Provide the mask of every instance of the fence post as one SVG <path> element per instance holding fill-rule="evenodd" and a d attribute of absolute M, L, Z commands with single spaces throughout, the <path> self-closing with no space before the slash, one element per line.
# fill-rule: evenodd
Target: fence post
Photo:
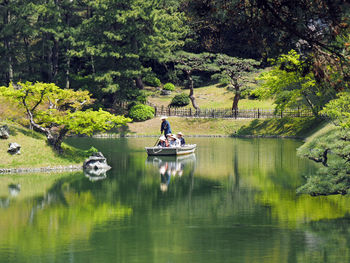
<path fill-rule="evenodd" d="M 257 111 L 258 110 L 257 114 L 258 112 L 258 116 L 257 116 L 259 120 L 260 116 L 260 112 L 258 107 Z"/>
<path fill-rule="evenodd" d="M 281 110 L 281 112 L 280 117 L 283 118 L 283 110 Z"/>
<path fill-rule="evenodd" d="M 154 115 L 156 118 L 157 114 L 157 108 L 158 107 L 154 106 L 155 111 L 155 115 Z"/>

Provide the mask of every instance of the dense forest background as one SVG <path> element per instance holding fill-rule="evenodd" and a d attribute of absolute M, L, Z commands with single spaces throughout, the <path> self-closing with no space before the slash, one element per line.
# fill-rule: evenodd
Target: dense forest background
<path fill-rule="evenodd" d="M 143 80 L 150 76 L 156 76 L 164 82 L 169 81 L 184 84 L 187 78 L 183 67 L 176 67 L 181 61 L 176 60 L 178 52 L 183 51 L 189 54 L 223 54 L 227 56 L 260 61 L 260 67 L 271 65 L 270 58 L 275 58 L 294 49 L 302 57 L 302 75 L 312 71 L 318 83 L 328 83 L 328 87 L 336 92 L 328 92 L 332 96 L 345 87 L 349 77 L 348 66 L 349 30 L 349 3 L 345 0 L 317 0 L 313 1 L 299 0 L 294 1 L 280 0 L 125 0 L 1 0 L 0 8 L 0 85 L 7 85 L 11 82 L 26 81 L 54 83 L 63 88 L 81 89 L 90 91 L 101 107 L 113 107 L 121 101 L 131 101 L 139 99 L 144 86 Z M 213 74 L 221 69 L 206 67 L 196 67 L 188 63 L 195 71 Z M 289 71 L 300 70 L 290 66 Z"/>

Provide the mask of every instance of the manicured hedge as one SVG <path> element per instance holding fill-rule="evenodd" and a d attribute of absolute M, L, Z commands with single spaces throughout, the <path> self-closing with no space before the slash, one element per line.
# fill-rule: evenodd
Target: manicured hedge
<path fill-rule="evenodd" d="M 174 96 L 170 104 L 170 106 L 175 107 L 182 107 L 188 105 L 190 102 L 189 96 L 187 94 L 183 93 L 182 93 L 178 95 L 176 95 Z"/>
<path fill-rule="evenodd" d="M 141 104 L 137 104 L 132 107 L 129 112 L 129 117 L 133 119 L 135 121 L 144 121 L 150 119 L 154 117 L 155 111 L 153 107 L 147 105 Z"/>

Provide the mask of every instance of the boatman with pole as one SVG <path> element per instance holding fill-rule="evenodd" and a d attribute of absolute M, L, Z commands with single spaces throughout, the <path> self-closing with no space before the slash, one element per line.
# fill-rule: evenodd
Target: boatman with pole
<path fill-rule="evenodd" d="M 170 134 L 172 133 L 171 130 L 170 123 L 166 120 L 167 118 L 166 116 L 162 116 L 161 119 L 162 123 L 161 124 L 161 135 L 164 131 L 164 135 Z"/>

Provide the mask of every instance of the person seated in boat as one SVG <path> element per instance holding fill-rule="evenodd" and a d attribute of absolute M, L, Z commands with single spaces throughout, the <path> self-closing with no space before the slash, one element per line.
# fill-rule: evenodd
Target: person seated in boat
<path fill-rule="evenodd" d="M 171 146 L 170 145 L 171 138 L 169 138 L 173 135 L 170 133 L 169 133 L 167 134 L 166 135 L 167 147 Z"/>
<path fill-rule="evenodd" d="M 157 146 L 162 147 L 168 147 L 169 145 L 167 140 L 165 136 L 163 135 L 162 134 L 159 138 L 159 142 L 158 142 Z"/>
<path fill-rule="evenodd" d="M 166 119 L 168 118 L 165 116 L 163 116 L 160 118 L 162 122 L 161 125 L 161 135 L 164 131 L 164 135 L 171 134 L 172 131 L 171 130 L 170 124 Z"/>
<path fill-rule="evenodd" d="M 184 140 L 182 132 L 178 132 L 177 137 L 180 141 L 181 146 L 185 146 L 185 138 Z"/>
<path fill-rule="evenodd" d="M 181 146 L 181 143 L 179 139 L 176 139 L 178 138 L 174 135 L 170 135 L 172 136 L 169 136 L 169 147 L 176 147 Z"/>

